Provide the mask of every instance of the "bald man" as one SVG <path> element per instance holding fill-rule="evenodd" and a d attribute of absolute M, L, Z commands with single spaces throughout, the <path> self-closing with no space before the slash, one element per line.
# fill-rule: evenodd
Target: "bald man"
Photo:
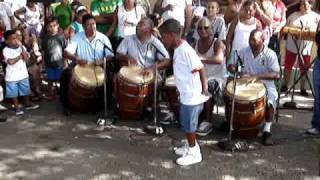
<path fill-rule="evenodd" d="M 278 63 L 277 56 L 275 52 L 264 45 L 264 38 L 263 34 L 261 30 L 253 30 L 250 35 L 249 42 L 249 47 L 241 49 L 238 53 L 240 57 L 243 62 L 244 67 L 242 70 L 242 77 L 248 77 L 257 79 L 262 81 L 265 85 L 267 89 L 267 101 L 266 120 L 263 131 L 262 142 L 265 145 L 273 145 L 273 142 L 271 138 L 271 128 L 272 122 L 274 118 L 274 113 L 276 108 L 278 96 L 277 90 L 275 84 L 275 80 L 280 79 L 280 68 Z M 229 71 L 235 72 L 235 67 L 234 63 L 228 66 Z M 236 62 L 236 58 L 234 58 L 232 62 Z"/>

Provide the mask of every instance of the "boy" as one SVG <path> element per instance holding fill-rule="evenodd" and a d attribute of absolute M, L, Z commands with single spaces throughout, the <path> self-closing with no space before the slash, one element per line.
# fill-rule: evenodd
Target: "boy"
<path fill-rule="evenodd" d="M 25 114 L 23 110 L 19 105 L 18 100 L 18 96 L 24 96 L 25 104 L 25 108 L 28 110 L 35 109 L 39 108 L 39 105 L 31 104 L 29 96 L 30 94 L 30 86 L 28 77 L 28 73 L 26 65 L 26 61 L 29 59 L 29 55 L 26 51 L 24 46 L 19 45 L 22 43 L 18 40 L 17 35 L 15 30 L 9 30 L 4 33 L 4 37 L 7 45 L 3 50 L 4 59 L 7 65 L 6 70 L 5 78 L 6 86 L 6 97 L 11 98 L 15 109 L 16 115 L 20 115 Z"/>
<path fill-rule="evenodd" d="M 174 74 L 176 85 L 180 95 L 180 122 L 182 127 L 186 134 L 188 142 L 188 145 L 181 147 L 175 149 L 175 153 L 182 156 L 176 160 L 176 163 L 183 166 L 194 164 L 202 161 L 202 157 L 199 145 L 196 141 L 196 136 L 195 131 L 197 130 L 198 122 L 198 118 L 203 108 L 203 103 L 209 99 L 207 95 L 208 93 L 208 87 L 206 73 L 203 65 L 195 50 L 185 41 L 181 39 L 181 25 L 177 20 L 169 19 L 162 24 L 160 30 L 164 44 L 169 49 L 174 50 L 173 63 Z"/>
<path fill-rule="evenodd" d="M 45 62 L 46 71 L 49 83 L 48 84 L 49 87 L 48 100 L 51 101 L 55 100 L 56 96 L 55 92 L 54 91 L 53 83 L 55 82 L 57 83 L 60 79 L 64 64 L 63 52 L 66 45 L 63 35 L 59 34 L 58 33 L 59 25 L 56 17 L 50 17 L 47 19 L 46 26 L 46 33 L 43 39 L 42 44 L 43 55 Z"/>

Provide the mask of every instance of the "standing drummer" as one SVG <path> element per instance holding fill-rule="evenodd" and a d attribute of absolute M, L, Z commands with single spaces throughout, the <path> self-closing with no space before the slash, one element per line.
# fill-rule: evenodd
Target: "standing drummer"
<path fill-rule="evenodd" d="M 284 85 L 281 89 L 282 93 L 288 90 L 288 86 L 291 78 L 292 67 L 296 62 L 297 56 L 301 53 L 303 62 L 299 61 L 298 62 L 301 74 L 305 72 L 310 64 L 313 41 L 298 39 L 301 37 L 292 37 L 289 33 L 286 43 L 286 51 L 285 64 Z M 313 0 L 300 0 L 300 10 L 292 14 L 288 17 L 287 24 L 290 27 L 296 27 L 306 31 L 316 32 L 317 26 L 320 20 L 320 15 L 313 11 L 312 8 Z M 303 96 L 309 96 L 305 88 L 305 76 L 303 76 L 300 82 L 300 94 Z M 300 51 L 298 54 L 298 50 L 297 46 L 299 47 Z"/>
<path fill-rule="evenodd" d="M 267 89 L 267 104 L 266 115 L 262 138 L 262 143 L 265 145 L 273 145 L 273 142 L 271 138 L 271 128 L 272 122 L 274 118 L 275 110 L 277 105 L 277 101 L 278 95 L 275 84 L 275 80 L 280 79 L 280 69 L 276 53 L 264 45 L 264 38 L 262 30 L 253 30 L 250 35 L 249 42 L 249 47 L 244 48 L 238 51 L 239 58 L 236 55 L 233 60 L 234 63 L 228 66 L 229 71 L 234 72 L 236 68 L 236 63 L 239 59 L 243 64 L 242 72 L 244 77 L 248 77 L 257 79 L 262 81 L 265 85 Z"/>
<path fill-rule="evenodd" d="M 111 51 L 112 47 L 108 37 L 101 33 L 97 31 L 96 26 L 96 21 L 93 15 L 88 14 L 84 15 L 82 20 L 83 24 L 84 32 L 80 32 L 75 35 L 71 40 L 64 52 L 65 57 L 71 60 L 75 63 L 81 65 L 92 64 L 101 65 L 103 64 L 103 60 L 105 57 L 107 61 L 111 60 L 113 56 L 113 52 Z M 67 114 L 68 86 L 71 74 L 70 68 L 64 71 L 61 78 L 61 100 L 63 104 L 65 109 L 64 110 Z"/>
<path fill-rule="evenodd" d="M 170 65 L 170 57 L 168 52 L 164 46 L 161 41 L 152 35 L 153 23 L 151 19 L 145 17 L 140 20 L 137 26 L 136 34 L 124 38 L 120 44 L 117 50 L 117 59 L 120 66 L 129 65 L 137 65 L 142 67 L 147 70 L 152 72 L 155 66 L 156 60 L 160 60 L 157 64 L 157 69 L 164 69 Z"/>

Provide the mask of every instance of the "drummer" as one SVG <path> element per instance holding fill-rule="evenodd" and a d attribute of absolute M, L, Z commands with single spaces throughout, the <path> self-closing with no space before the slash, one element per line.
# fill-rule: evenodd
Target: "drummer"
<path fill-rule="evenodd" d="M 96 20 L 92 15 L 88 14 L 83 16 L 83 22 L 84 32 L 80 32 L 75 35 L 71 40 L 64 52 L 65 57 L 71 60 L 75 63 L 81 65 L 91 64 L 102 65 L 103 63 L 103 58 L 106 58 L 107 61 L 111 60 L 113 56 L 113 52 L 111 50 L 111 44 L 107 36 L 97 31 L 96 26 Z M 69 80 L 71 75 L 70 69 L 63 72 L 61 79 L 61 100 L 65 108 L 67 103 L 67 96 Z"/>
<path fill-rule="evenodd" d="M 264 125 L 263 133 L 262 138 L 262 143 L 265 145 L 273 145 L 273 142 L 271 138 L 271 127 L 274 116 L 277 103 L 278 94 L 276 88 L 275 84 L 275 80 L 280 79 L 280 68 L 278 63 L 277 56 L 275 52 L 264 45 L 264 38 L 262 30 L 253 30 L 250 35 L 249 42 L 249 47 L 244 48 L 239 51 L 239 57 L 243 64 L 242 75 L 244 77 L 254 78 L 262 81 L 265 85 L 267 89 L 267 99 L 266 121 Z M 235 72 L 236 67 L 235 63 L 227 65 L 230 72 Z M 233 58 L 233 62 L 237 62 L 237 57 Z"/>
<path fill-rule="evenodd" d="M 142 67 L 146 69 L 146 71 L 152 72 L 155 66 L 156 61 L 159 60 L 157 63 L 157 69 L 160 70 L 165 68 L 170 65 L 170 57 L 168 52 L 164 46 L 161 41 L 152 35 L 153 23 L 151 19 L 145 17 L 140 20 L 137 26 L 137 30 L 135 35 L 128 36 L 123 39 L 118 48 L 116 57 L 120 67 L 126 65 L 137 65 Z"/>

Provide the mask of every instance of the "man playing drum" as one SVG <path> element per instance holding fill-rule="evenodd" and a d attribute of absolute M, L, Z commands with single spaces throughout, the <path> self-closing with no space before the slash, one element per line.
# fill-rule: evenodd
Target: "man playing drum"
<path fill-rule="evenodd" d="M 82 66 L 89 64 L 102 65 L 105 57 L 107 62 L 109 60 L 112 58 L 113 54 L 111 51 L 112 48 L 108 37 L 101 33 L 97 31 L 95 18 L 89 14 L 84 16 L 83 15 L 83 20 L 84 32 L 80 32 L 75 35 L 71 40 L 64 53 L 65 57 Z M 64 106 L 66 108 L 68 93 L 68 87 L 70 76 L 70 70 L 64 72 L 61 82 L 61 99 Z"/>
<path fill-rule="evenodd" d="M 150 18 L 142 18 L 138 24 L 136 34 L 124 38 L 120 44 L 117 50 L 117 57 L 120 67 L 126 65 L 137 65 L 149 70 L 153 71 L 155 64 L 156 60 L 159 59 L 159 63 L 157 63 L 157 68 L 162 69 L 170 65 L 169 54 L 165 48 L 161 41 L 152 35 L 153 23 Z"/>
<path fill-rule="evenodd" d="M 117 60 L 120 66 L 120 67 L 128 65 L 126 68 L 130 69 L 132 65 L 140 67 L 143 71 L 142 79 L 146 79 L 147 75 L 153 75 L 155 68 L 155 63 L 157 63 L 157 70 L 163 69 L 169 66 L 171 62 L 170 61 L 170 57 L 168 52 L 165 48 L 161 41 L 152 35 L 153 23 L 149 18 L 144 17 L 140 21 L 137 26 L 136 34 L 129 36 L 125 37 L 120 44 L 117 50 Z M 151 102 L 149 97 L 146 97 L 147 104 L 145 107 L 149 106 L 148 102 Z M 114 79 L 114 83 L 117 84 L 118 78 Z M 117 90 L 115 87 L 115 93 Z M 117 97 L 118 100 L 121 97 Z M 137 81 L 133 83 L 138 83 Z"/>
<path fill-rule="evenodd" d="M 273 142 L 271 138 L 271 128 L 272 122 L 274 118 L 274 113 L 276 108 L 278 95 L 274 81 L 280 78 L 280 68 L 278 63 L 277 56 L 275 52 L 264 45 L 264 37 L 262 31 L 258 30 L 253 30 L 250 35 L 249 42 L 250 46 L 242 49 L 238 52 L 239 58 L 236 55 L 233 61 L 234 63 L 228 66 L 229 71 L 235 72 L 236 68 L 237 61 L 240 60 L 243 62 L 242 77 L 247 77 L 259 80 L 263 82 L 266 87 L 267 91 L 267 104 L 266 115 L 262 138 L 262 143 L 265 145 L 273 145 Z"/>

